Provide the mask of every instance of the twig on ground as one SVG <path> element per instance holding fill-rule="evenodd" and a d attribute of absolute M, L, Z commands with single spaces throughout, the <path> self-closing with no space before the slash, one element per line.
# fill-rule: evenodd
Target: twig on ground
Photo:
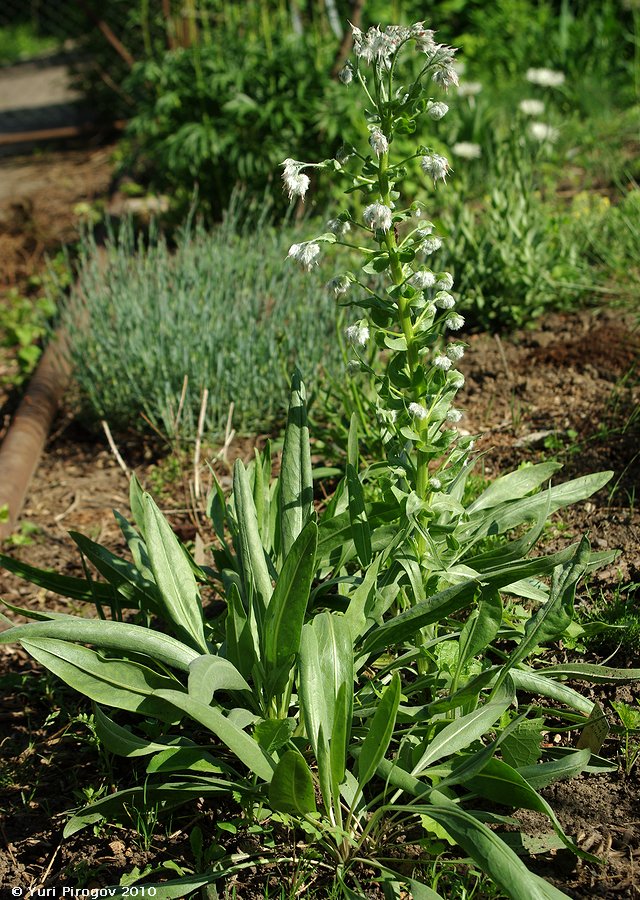
<path fill-rule="evenodd" d="M 130 471 L 116 446 L 106 420 L 101 420 L 101 424 L 105 433 L 109 446 L 118 464 L 123 471 L 127 478 L 131 477 Z"/>

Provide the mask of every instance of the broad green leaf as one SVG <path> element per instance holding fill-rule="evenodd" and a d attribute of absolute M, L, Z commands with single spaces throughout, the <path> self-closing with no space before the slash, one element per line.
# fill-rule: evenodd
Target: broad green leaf
<path fill-rule="evenodd" d="M 315 521 L 309 521 L 297 537 L 285 559 L 264 619 L 262 660 L 269 689 L 274 695 L 278 695 L 289 681 L 290 670 L 298 653 L 305 614 L 307 610 L 315 566 L 318 531 Z"/>
<path fill-rule="evenodd" d="M 278 762 L 269 786 L 269 800 L 273 809 L 293 815 L 304 815 L 316 812 L 315 794 L 312 774 L 302 755 L 298 751 L 290 750 L 284 753 Z"/>
<path fill-rule="evenodd" d="M 558 759 L 533 765 L 519 766 L 518 772 L 534 790 L 540 790 L 558 780 L 574 777 L 584 771 L 590 760 L 591 753 L 589 749 L 571 751 L 568 755 Z"/>
<path fill-rule="evenodd" d="M 133 558 L 135 566 L 145 580 L 153 584 L 153 574 L 145 543 L 140 535 L 126 519 L 117 510 L 113 510 L 114 516 L 119 526 L 126 541 Z"/>
<path fill-rule="evenodd" d="M 227 594 L 227 612 L 225 623 L 226 653 L 230 660 L 244 677 L 250 677 L 254 669 L 257 659 L 257 650 L 254 636 L 236 584 L 232 583 Z"/>
<path fill-rule="evenodd" d="M 358 783 L 361 790 L 374 775 L 380 762 L 386 754 L 395 726 L 401 692 L 401 683 L 398 673 L 394 672 L 391 681 L 384 691 L 380 699 L 375 713 L 369 725 L 368 731 L 359 753 L 358 762 Z"/>
<path fill-rule="evenodd" d="M 430 741 L 426 743 L 424 751 L 418 762 L 411 771 L 413 776 L 419 775 L 435 762 L 444 757 L 452 755 L 464 749 L 487 733 L 502 714 L 510 705 L 510 697 L 498 702 L 491 702 L 454 721 L 443 729 Z"/>
<path fill-rule="evenodd" d="M 161 599 L 161 606 L 163 617 L 172 623 L 182 640 L 203 653 L 208 652 L 204 632 L 202 609 L 198 588 L 192 568 L 186 558 L 181 545 L 168 523 L 150 496 L 146 493 L 143 497 L 144 515 L 144 531 L 150 563 Z"/>
<path fill-rule="evenodd" d="M 577 547 L 573 546 L 545 557 L 537 557 L 518 564 L 511 563 L 503 567 L 485 572 L 476 579 L 468 579 L 438 592 L 423 602 L 416 604 L 411 608 L 389 620 L 369 634 L 363 642 L 362 653 L 371 653 L 402 642 L 414 636 L 418 629 L 437 622 L 464 607 L 472 601 L 479 588 L 502 588 L 524 577 L 538 576 L 548 574 L 558 565 L 566 562 L 574 557 Z"/>
<path fill-rule="evenodd" d="M 159 785 L 147 784 L 142 787 L 131 788 L 111 794 L 85 807 L 68 821 L 63 831 L 63 836 L 67 838 L 89 825 L 106 818 L 112 820 L 125 811 L 124 820 L 128 818 L 126 811 L 132 807 L 146 809 L 152 804 L 161 803 L 165 812 L 199 797 L 228 796 L 233 790 L 246 795 L 254 793 L 254 788 L 236 778 L 233 782 L 208 775 L 206 779 L 183 782 L 173 781 Z"/>
<path fill-rule="evenodd" d="M 497 634 L 502 621 L 502 603 L 498 591 L 490 590 L 483 593 L 480 598 L 477 610 L 470 615 L 460 633 L 458 666 L 460 670 L 473 658 L 487 649 Z"/>
<path fill-rule="evenodd" d="M 513 501 L 523 498 L 549 480 L 555 472 L 562 468 L 562 464 L 555 462 L 545 462 L 523 468 L 499 477 L 492 482 L 467 509 L 469 515 L 484 509 L 492 508 L 506 501 Z"/>
<path fill-rule="evenodd" d="M 132 473 L 129 485 L 129 503 L 133 518 L 135 523 L 143 536 L 145 536 L 145 513 L 144 492 L 135 474 L 136 473 Z"/>
<path fill-rule="evenodd" d="M 219 710 L 174 690 L 156 690 L 154 696 L 164 700 L 208 729 L 220 739 L 232 752 L 240 762 L 265 781 L 270 782 L 273 773 L 274 764 L 272 759 L 266 755 L 253 738 L 235 725 Z"/>
<path fill-rule="evenodd" d="M 640 680 L 640 669 L 625 669 L 585 663 L 572 663 L 568 664 L 555 665 L 536 670 L 537 674 L 552 678 L 567 678 L 586 681 L 591 683 L 614 684 L 622 684 Z"/>
<path fill-rule="evenodd" d="M 349 627 L 343 616 L 322 612 L 303 627 L 299 658 L 299 696 L 300 710 L 308 737 L 315 751 L 319 769 L 319 775 L 325 803 L 329 805 L 331 798 L 332 772 L 329 742 L 335 730 L 338 741 L 348 743 L 352 721 L 354 668 L 353 649 Z M 334 751 L 334 764 L 336 761 L 337 747 Z M 341 688 L 343 702 L 339 705 Z M 343 721 L 337 722 L 337 715 Z"/>
<path fill-rule="evenodd" d="M 31 583 L 64 597 L 93 603 L 97 601 L 108 605 L 114 598 L 114 589 L 111 585 L 98 582 L 90 582 L 84 579 L 61 575 L 38 568 L 0 553 L 0 565 L 12 573 Z"/>
<path fill-rule="evenodd" d="M 291 717 L 284 719 L 262 719 L 257 722 L 254 729 L 253 736 L 260 746 L 270 755 L 273 750 L 278 750 L 288 742 L 292 735 L 297 725 L 297 721 Z"/>
<path fill-rule="evenodd" d="M 99 706 L 94 706 L 94 715 L 96 732 L 102 744 L 112 753 L 116 755 L 130 758 L 148 755 L 166 750 L 167 745 L 139 737 L 116 723 L 101 710 Z"/>
<path fill-rule="evenodd" d="M 512 668 L 509 673 L 517 689 L 521 690 L 534 696 L 539 695 L 558 701 L 586 716 L 591 714 L 594 703 L 583 696 L 573 688 L 543 676 L 538 672 L 530 669 L 518 668 Z"/>
<path fill-rule="evenodd" d="M 541 744 L 542 732 L 546 730 L 544 718 L 535 718 L 531 719 L 525 719 L 501 742 L 501 753 L 505 762 L 515 769 L 535 764 L 542 752 Z"/>
<path fill-rule="evenodd" d="M 233 484 L 233 497 L 237 516 L 239 545 L 239 558 L 241 565 L 241 577 L 246 599 L 255 598 L 255 603 L 251 602 L 250 611 L 255 615 L 258 632 L 261 625 L 265 610 L 269 603 L 273 589 L 265 554 L 260 537 L 256 511 L 247 473 L 242 461 L 238 459 L 234 465 Z"/>
<path fill-rule="evenodd" d="M 23 638 L 21 643 L 35 659 L 74 689 L 97 703 L 159 718 L 165 721 L 172 719 L 170 708 L 156 699 L 154 692 L 162 687 L 180 696 L 174 680 L 132 661 L 105 658 L 91 649 L 65 641 L 48 638 L 32 638 L 28 640 Z"/>
<path fill-rule="evenodd" d="M 374 597 L 377 587 L 377 578 L 382 556 L 378 555 L 366 571 L 362 581 L 350 596 L 349 605 L 344 615 L 345 620 L 349 626 L 353 644 L 363 634 L 367 627 L 367 614 L 374 603 Z"/>
<path fill-rule="evenodd" d="M 198 657 L 198 653 L 171 636 L 137 625 L 114 621 L 65 617 L 43 622 L 37 622 L 19 625 L 0 633 L 0 643 L 47 638 L 86 643 L 92 644 L 100 648 L 119 651 L 125 654 L 145 654 L 151 659 L 182 671 L 188 671 L 191 663 Z"/>
<path fill-rule="evenodd" d="M 76 532 L 70 531 L 70 536 L 75 542 L 83 554 L 89 559 L 104 578 L 135 608 L 145 609 L 155 613 L 159 613 L 158 592 L 156 584 L 141 575 L 137 567 L 115 555 L 99 544 Z"/>
<path fill-rule="evenodd" d="M 490 876 L 512 900 L 569 900 L 565 894 L 529 871 L 521 860 L 492 830 L 438 792 L 434 790 L 431 795 L 432 805 L 421 807 L 425 813 L 442 825 L 470 857 L 476 862 L 480 869 Z"/>
<path fill-rule="evenodd" d="M 222 767 L 212 755 L 198 747 L 168 747 L 155 755 L 149 762 L 146 770 L 148 774 L 179 772 L 194 772 L 219 775 L 222 771 Z"/>
<path fill-rule="evenodd" d="M 518 772 L 502 760 L 492 758 L 482 771 L 465 783 L 466 788 L 493 802 L 517 808 L 531 809 L 545 814 L 550 820 L 556 832 L 565 845 L 574 853 L 593 862 L 598 862 L 597 858 L 580 850 L 565 834 L 552 808 L 526 781 Z"/>
<path fill-rule="evenodd" d="M 313 485 L 307 416 L 305 388 L 300 373 L 297 369 L 292 378 L 289 407 L 283 450 L 280 477 L 280 507 L 281 551 L 284 558 L 288 555 L 297 537 L 301 533 L 313 511 Z"/>
<path fill-rule="evenodd" d="M 611 479 L 613 472 L 608 471 L 589 475 L 552 487 L 548 490 L 532 496 L 510 501 L 488 510 L 481 510 L 469 516 L 467 521 L 462 523 L 456 531 L 456 536 L 463 545 L 472 539 L 474 544 L 488 535 L 501 534 L 518 526 L 524 522 L 536 519 L 540 509 L 548 509 L 548 514 L 567 506 L 586 499 L 601 488 Z"/>
<path fill-rule="evenodd" d="M 554 640 L 563 634 L 573 619 L 573 607 L 576 583 L 584 573 L 590 550 L 588 540 L 583 538 L 572 560 L 554 570 L 549 598 L 526 623 L 524 635 L 515 649 L 511 654 L 498 679 L 496 687 L 500 685 L 507 673 L 511 668 L 524 660 L 542 644 Z"/>
<path fill-rule="evenodd" d="M 351 526 L 351 536 L 354 542 L 358 559 L 363 568 L 369 566 L 372 557 L 371 532 L 366 513 L 363 488 L 355 468 L 348 463 L 346 469 L 349 503 L 349 514 Z"/>
<path fill-rule="evenodd" d="M 231 662 L 223 657 L 215 655 L 207 654 L 199 657 L 191 663 L 188 681 L 188 694 L 195 699 L 206 704 L 210 704 L 217 690 L 234 691 L 251 690 L 250 686 Z"/>

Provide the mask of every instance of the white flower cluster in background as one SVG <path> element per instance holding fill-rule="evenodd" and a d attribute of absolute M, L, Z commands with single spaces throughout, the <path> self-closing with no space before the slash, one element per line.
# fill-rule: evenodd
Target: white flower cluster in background
<path fill-rule="evenodd" d="M 560 87 L 565 81 L 565 74 L 560 71 L 553 70 L 546 68 L 529 68 L 526 73 L 526 78 L 530 83 L 545 87 Z"/>

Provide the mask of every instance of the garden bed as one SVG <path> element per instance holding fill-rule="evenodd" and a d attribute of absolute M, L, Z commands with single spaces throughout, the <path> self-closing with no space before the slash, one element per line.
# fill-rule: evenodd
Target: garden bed
<path fill-rule="evenodd" d="M 619 598 L 621 587 L 640 580 L 640 515 L 633 492 L 640 473 L 637 376 L 631 377 L 638 359 L 638 338 L 620 311 L 608 309 L 548 317 L 538 328 L 519 332 L 510 339 L 481 334 L 470 337 L 472 349 L 465 360 L 466 383 L 460 405 L 466 411 L 461 427 L 483 435 L 478 442 L 487 478 L 516 467 L 522 462 L 552 457 L 564 461 L 567 478 L 610 467 L 617 473 L 610 485 L 591 499 L 555 516 L 545 538 L 545 549 L 553 551 L 588 530 L 595 548 L 620 548 L 620 560 L 592 577 L 578 597 L 581 610 Z M 78 802 L 78 791 L 95 782 L 96 748 L 78 717 L 77 702 L 68 691 L 45 676 L 21 648 L 0 647 L 1 678 L 14 690 L 12 704 L 1 719 L 3 760 L 9 766 L 5 784 L 6 813 L 3 829 L 9 847 L 0 858 L 5 884 L 94 885 L 113 883 L 126 871 L 171 859 L 188 865 L 191 850 L 181 823 L 157 829 L 146 848 L 135 831 L 105 830 L 94 836 L 87 830 L 61 843 L 64 811 Z M 61 417 L 30 490 L 23 515 L 24 527 L 9 553 L 32 564 L 79 576 L 82 572 L 75 546 L 64 534 L 75 529 L 114 549 L 122 549 L 111 507 L 128 513 L 127 480 L 104 439 L 88 434 Z M 538 857 L 538 870 L 573 897 L 636 897 L 639 883 L 632 862 L 640 847 L 637 802 L 637 767 L 630 775 L 585 776 L 549 789 L 557 813 L 568 833 L 606 859 L 602 870 L 583 864 L 564 851 Z M 0 580 L 0 595 L 13 604 L 68 611 L 72 605 L 5 574 Z M 162 487 L 152 449 L 124 443 L 119 450 L 147 487 Z M 158 498 L 176 531 L 189 539 L 194 529 L 175 483 Z M 606 704 L 612 699 L 632 700 L 629 686 L 607 689 L 594 687 L 590 697 Z M 548 821 L 529 812 L 518 814 L 531 835 L 548 833 Z M 608 664 L 623 667 L 634 664 L 633 651 L 627 643 Z M 622 759 L 620 741 L 609 738 L 602 753 L 613 759 Z M 201 826 L 215 835 L 216 814 L 210 811 Z M 51 719 L 51 690 L 61 711 Z M 567 651 L 557 646 L 554 661 L 564 662 Z M 239 443 L 236 451 L 248 458 L 251 447 Z M 259 896 L 241 888 L 237 897 Z M 113 777 L 127 776 L 116 769 Z"/>

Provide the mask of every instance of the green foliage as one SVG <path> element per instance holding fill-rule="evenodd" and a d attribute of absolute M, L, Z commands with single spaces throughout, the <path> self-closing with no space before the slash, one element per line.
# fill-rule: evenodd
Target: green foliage
<path fill-rule="evenodd" d="M 33 22 L 19 22 L 14 24 L 6 24 L 0 27 L 0 65 L 9 65 L 24 59 L 44 54 L 55 49 L 59 45 L 59 40 L 52 36 L 40 34 Z"/>
<path fill-rule="evenodd" d="M 459 193 L 450 195 L 451 204 L 441 218 L 448 237 L 440 258 L 443 266 L 450 268 L 454 275 L 461 295 L 460 305 L 471 324 L 484 329 L 499 330 L 525 325 L 549 310 L 569 308 L 590 295 L 593 287 L 593 277 L 585 261 L 583 246 L 575 241 L 569 214 L 541 199 L 526 176 L 504 158 L 489 186 L 489 192 L 477 208 L 470 207 Z"/>
<path fill-rule="evenodd" d="M 105 581 L 90 580 L 83 591 L 54 573 L 36 572 L 41 585 L 94 603 L 99 592 L 116 592 L 139 624 L 38 612 L 38 621 L 2 632 L 1 642 L 20 641 L 42 664 L 96 704 L 94 730 L 106 749 L 119 756 L 149 758 L 145 785 L 94 798 L 66 826 L 67 835 L 105 819 L 135 822 L 146 844 L 157 816 L 199 797 L 240 798 L 248 811 L 256 806 L 313 835 L 314 854 L 335 876 L 336 897 L 364 891 L 354 867 L 364 856 L 383 882 L 407 887 L 417 896 L 435 896 L 415 871 L 410 877 L 381 863 L 388 819 L 406 832 L 437 824 L 510 897 L 560 897 L 543 881 L 530 873 L 499 834 L 489 829 L 472 809 L 477 794 L 500 804 L 538 809 L 550 818 L 562 843 L 578 852 L 535 787 L 586 769 L 590 751 L 574 751 L 556 761 L 539 743 L 545 715 L 518 714 L 518 690 L 555 698 L 554 716 L 576 723 L 575 711 L 591 711 L 592 704 L 561 682 L 567 675 L 619 682 L 640 673 L 594 666 L 587 673 L 539 665 L 539 644 L 559 638 L 572 620 L 575 581 L 601 559 L 585 543 L 553 555 L 522 559 L 533 542 L 518 540 L 473 557 L 476 534 L 499 533 L 590 493 L 603 479 L 583 479 L 556 487 L 549 496 L 532 493 L 556 465 L 532 466 L 493 482 L 457 518 L 451 534 L 459 554 L 448 561 L 424 599 L 407 562 L 415 544 L 402 505 L 366 506 L 373 556 L 370 566 L 360 564 L 348 507 L 350 472 L 319 519 L 308 501 L 311 482 L 304 385 L 294 376 L 281 474 L 271 482 L 269 448 L 248 467 L 236 462 L 233 494 L 227 500 L 216 485 L 207 508 L 219 540 L 211 567 L 197 566 L 134 478 L 131 483 L 132 524 L 116 516 L 133 556 L 133 564 L 76 535 L 75 540 Z M 162 888 L 162 897 L 178 896 L 254 863 L 252 857 L 239 864 L 216 844 L 209 857 L 193 835 L 201 874 L 186 874 Z M 204 616 L 201 586 L 213 586 L 227 602 L 223 612 Z M 529 612 L 498 597 L 499 589 L 547 600 Z M 102 706 L 142 716 L 140 727 L 122 727 Z M 554 573 L 548 597 L 539 578 Z M 419 660 L 430 663 L 416 678 Z M 163 625 L 148 627 L 150 614 Z M 20 564 L 1 558 L 15 572 Z"/>
<path fill-rule="evenodd" d="M 209 235 L 198 225 L 184 231 L 172 251 L 162 238 L 136 243 L 130 225 L 108 239 L 106 249 L 109 265 L 103 266 L 93 241 L 86 237 L 81 247 L 77 289 L 62 305 L 61 320 L 70 337 L 70 352 L 79 391 L 82 417 L 89 424 L 105 419 L 112 429 L 142 431 L 151 426 L 169 438 L 194 439 L 204 388 L 210 389 L 204 432 L 211 437 L 223 436 L 232 402 L 234 427 L 240 432 L 267 432 L 285 419 L 288 373 L 296 363 L 305 367 L 321 386 L 325 374 L 337 377 L 342 361 L 335 337 L 335 302 L 325 289 L 326 270 L 315 271 L 310 279 L 304 279 L 284 263 L 288 246 L 286 235 L 275 232 L 257 213 L 250 213 L 251 229 L 236 231 L 238 217 L 231 214 L 227 222 Z"/>
<path fill-rule="evenodd" d="M 40 341 L 47 334 L 49 321 L 55 313 L 55 305 L 49 297 L 30 298 L 23 295 L 13 288 L 0 306 L 0 338 L 2 346 L 13 349 L 18 366 L 18 374 L 12 373 L 10 379 L 12 384 L 20 384 L 29 376 L 35 367 L 42 352 Z"/>

